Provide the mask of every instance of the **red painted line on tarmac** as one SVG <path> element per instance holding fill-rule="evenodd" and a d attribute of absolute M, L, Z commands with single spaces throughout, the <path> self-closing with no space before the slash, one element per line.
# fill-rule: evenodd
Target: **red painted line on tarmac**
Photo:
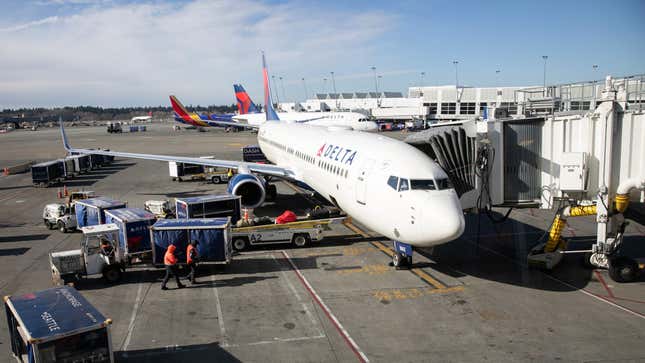
<path fill-rule="evenodd" d="M 582 289 L 581 291 L 605 302 L 606 302 L 611 305 L 630 313 L 635 315 L 643 319 L 645 319 L 645 315 L 641 313 L 631 309 L 619 304 L 604 296 L 597 294 L 591 292 L 585 289 Z"/>
<path fill-rule="evenodd" d="M 600 282 L 607 292 L 609 296 L 609 297 L 614 298 L 616 298 L 615 297 L 612 291 L 606 283 L 604 279 L 600 273 L 599 274 L 598 270 L 594 270 L 594 273 L 599 282 Z"/>
<path fill-rule="evenodd" d="M 356 355 L 360 362 L 366 363 L 370 361 L 361 350 L 331 311 L 326 305 L 293 262 L 287 253 L 283 250 L 281 252 L 289 263 L 301 282 L 316 302 L 321 308 L 325 314 L 343 338 L 350 348 Z"/>

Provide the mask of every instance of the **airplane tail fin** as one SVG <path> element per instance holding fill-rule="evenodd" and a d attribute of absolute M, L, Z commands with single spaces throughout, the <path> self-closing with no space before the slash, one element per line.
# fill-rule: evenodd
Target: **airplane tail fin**
<path fill-rule="evenodd" d="M 63 143 L 64 148 L 69 152 L 71 152 L 72 149 L 68 141 L 63 124 L 62 118 L 60 116 L 59 118 L 59 122 L 61 135 Z"/>
<path fill-rule="evenodd" d="M 174 95 L 170 95 L 169 97 L 171 102 L 172 107 L 176 115 L 183 120 L 191 124 L 193 120 L 189 113 L 183 105 Z"/>
<path fill-rule="evenodd" d="M 264 97 L 266 120 L 269 121 L 279 121 L 279 118 L 273 107 L 270 91 L 270 87 L 268 73 L 268 69 L 266 65 L 265 56 L 264 52 L 262 52 L 263 79 L 264 81 Z"/>
<path fill-rule="evenodd" d="M 259 113 L 259 110 L 253 102 L 250 97 L 241 84 L 234 84 L 234 89 L 237 101 L 238 111 L 240 115 L 251 113 Z"/>

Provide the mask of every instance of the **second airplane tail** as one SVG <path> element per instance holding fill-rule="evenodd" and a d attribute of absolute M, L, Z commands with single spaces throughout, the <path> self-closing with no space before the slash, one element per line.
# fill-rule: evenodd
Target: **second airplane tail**
<path fill-rule="evenodd" d="M 259 110 L 250 98 L 250 97 L 241 84 L 234 84 L 234 88 L 235 94 L 237 100 L 238 112 L 240 115 L 252 113 L 259 113 Z"/>

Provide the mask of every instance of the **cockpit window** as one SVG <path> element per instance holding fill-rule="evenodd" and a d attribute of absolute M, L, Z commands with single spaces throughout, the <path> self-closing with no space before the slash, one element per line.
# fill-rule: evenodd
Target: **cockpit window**
<path fill-rule="evenodd" d="M 398 177 L 394 176 L 390 176 L 388 179 L 387 184 L 395 190 L 397 190 L 398 182 Z"/>
<path fill-rule="evenodd" d="M 430 179 L 421 179 L 417 180 L 411 179 L 413 180 L 410 180 L 412 190 L 436 190 L 435 184 L 434 180 Z"/>
<path fill-rule="evenodd" d="M 436 179 L 437 189 L 439 189 L 440 190 L 453 188 L 453 186 L 451 182 L 448 178 L 443 178 L 445 179 Z"/>
<path fill-rule="evenodd" d="M 401 178 L 400 181 L 398 191 L 405 191 L 409 190 L 409 184 L 408 179 L 405 179 Z"/>

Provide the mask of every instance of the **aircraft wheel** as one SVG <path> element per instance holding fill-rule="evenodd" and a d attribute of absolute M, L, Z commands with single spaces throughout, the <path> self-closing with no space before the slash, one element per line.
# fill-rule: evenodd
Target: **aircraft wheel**
<path fill-rule="evenodd" d="M 44 224 L 47 229 L 51 230 L 53 227 L 51 223 L 47 220 L 44 220 Z"/>
<path fill-rule="evenodd" d="M 65 222 L 59 221 L 57 225 L 58 228 L 60 232 L 64 233 L 68 232 L 67 231 L 66 227 L 64 223 Z"/>
<path fill-rule="evenodd" d="M 395 252 L 392 257 L 392 262 L 394 267 L 398 269 L 399 268 L 403 267 L 406 263 L 408 259 L 399 252 Z"/>

